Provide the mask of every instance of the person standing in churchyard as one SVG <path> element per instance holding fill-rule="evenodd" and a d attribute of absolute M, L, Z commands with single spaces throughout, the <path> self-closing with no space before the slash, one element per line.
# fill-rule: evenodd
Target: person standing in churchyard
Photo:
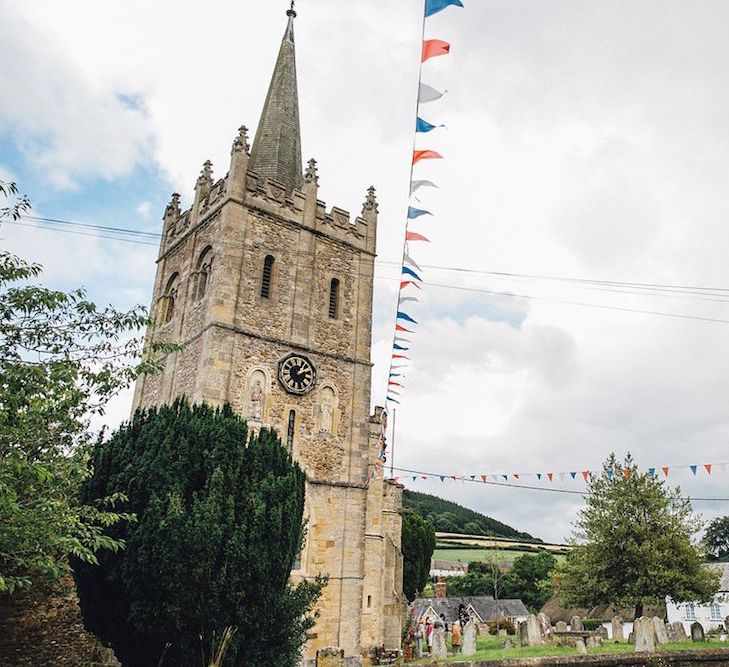
<path fill-rule="evenodd" d="M 465 604 L 461 603 L 458 608 L 458 619 L 462 628 L 464 628 L 466 624 L 470 619 L 470 617 L 466 609 Z"/>
<path fill-rule="evenodd" d="M 434 624 L 432 619 L 429 616 L 426 625 L 425 634 L 428 652 L 430 656 L 432 653 L 433 636 L 434 628 Z"/>
<path fill-rule="evenodd" d="M 440 620 L 444 629 L 447 634 L 449 630 L 449 628 L 448 624 L 446 620 L 445 614 L 441 613 L 440 616 Z"/>
<path fill-rule="evenodd" d="M 460 621 L 457 620 L 453 623 L 452 628 L 452 634 L 451 641 L 454 655 L 457 655 L 460 651 L 462 640 L 462 630 Z"/>

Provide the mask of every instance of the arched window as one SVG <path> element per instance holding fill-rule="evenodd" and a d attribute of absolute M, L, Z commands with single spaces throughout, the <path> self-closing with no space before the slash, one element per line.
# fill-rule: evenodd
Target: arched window
<path fill-rule="evenodd" d="M 288 418 L 287 435 L 287 448 L 290 454 L 292 451 L 293 446 L 295 431 L 295 427 L 296 415 L 295 410 L 290 410 Z"/>
<path fill-rule="evenodd" d="M 261 298 L 270 298 L 271 294 L 272 278 L 273 267 L 275 259 L 272 255 L 267 255 L 264 261 L 261 285 Z"/>
<path fill-rule="evenodd" d="M 193 300 L 198 301 L 204 297 L 208 284 L 211 272 L 213 256 L 212 251 L 212 246 L 207 246 L 200 255 L 196 266 L 196 270 L 194 275 L 193 294 Z"/>
<path fill-rule="evenodd" d="M 330 318 L 335 319 L 338 317 L 339 311 L 339 298 L 340 282 L 337 278 L 333 278 L 330 283 L 329 304 L 328 313 Z"/>
<path fill-rule="evenodd" d="M 178 273 L 174 273 L 168 281 L 161 300 L 161 305 L 160 318 L 163 325 L 171 321 L 174 315 L 175 304 L 177 296 L 177 289 Z"/>

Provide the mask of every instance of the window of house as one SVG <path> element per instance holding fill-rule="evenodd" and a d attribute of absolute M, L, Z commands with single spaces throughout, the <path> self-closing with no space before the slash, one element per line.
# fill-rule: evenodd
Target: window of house
<path fill-rule="evenodd" d="M 695 607 L 693 603 L 687 603 L 685 609 L 685 616 L 686 620 L 692 621 L 696 620 Z"/>
<path fill-rule="evenodd" d="M 195 276 L 195 280 L 193 288 L 193 300 L 197 301 L 203 298 L 206 292 L 209 281 L 212 265 L 212 249 L 209 245 L 200 255 L 196 267 Z"/>
<path fill-rule="evenodd" d="M 717 621 L 723 620 L 721 614 L 721 610 L 720 605 L 714 603 L 709 604 L 710 612 L 710 616 L 711 620 L 719 620 Z"/>
<path fill-rule="evenodd" d="M 333 278 L 330 283 L 329 304 L 328 313 L 330 318 L 335 319 L 338 317 L 339 309 L 339 298 L 340 282 L 337 278 Z"/>
<path fill-rule="evenodd" d="M 267 255 L 264 261 L 261 285 L 261 297 L 269 299 L 271 295 L 272 277 L 273 267 L 275 259 L 272 255 Z"/>
<path fill-rule="evenodd" d="M 161 316 L 160 318 L 163 325 L 171 321 L 174 315 L 175 306 L 177 295 L 177 284 L 178 274 L 174 273 L 168 281 L 161 300 Z"/>
<path fill-rule="evenodd" d="M 294 410 L 290 410 L 288 419 L 287 434 L 287 448 L 290 454 L 292 450 L 294 439 L 296 414 Z"/>

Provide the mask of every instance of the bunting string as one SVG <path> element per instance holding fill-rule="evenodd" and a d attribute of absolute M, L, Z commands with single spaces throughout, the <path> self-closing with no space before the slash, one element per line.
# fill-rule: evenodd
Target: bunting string
<path fill-rule="evenodd" d="M 446 125 L 434 121 L 431 114 L 420 113 L 423 106 L 440 100 L 447 91 L 441 91 L 423 81 L 423 66 L 428 60 L 450 54 L 451 44 L 439 38 L 425 38 L 427 19 L 450 7 L 463 7 L 461 0 L 424 0 L 421 40 L 421 60 L 419 69 L 412 152 L 410 168 L 409 205 L 407 211 L 401 266 L 401 279 L 398 291 L 395 325 L 386 394 L 385 425 L 387 421 L 387 410 L 393 405 L 399 405 L 405 386 L 405 370 L 410 360 L 411 349 L 417 329 L 418 322 L 412 314 L 411 307 L 419 302 L 423 283 L 423 271 L 413 256 L 413 249 L 417 243 L 429 243 L 430 239 L 420 231 L 425 221 L 434 217 L 433 212 L 421 207 L 419 199 L 413 195 L 421 190 L 439 187 L 432 180 L 414 177 L 415 171 L 425 168 L 429 161 L 443 159 L 442 155 L 431 148 L 418 148 L 418 135 L 428 135 Z M 380 463 L 385 461 L 386 439 L 383 432 L 380 437 Z M 410 225 L 417 225 L 417 232 Z M 412 199 L 419 205 L 413 206 Z"/>
<path fill-rule="evenodd" d="M 408 474 L 393 478 L 394 482 L 409 481 L 415 482 L 429 480 L 472 482 L 538 490 L 552 490 L 567 493 L 585 495 L 585 491 L 551 488 L 555 482 L 576 481 L 585 484 L 592 479 L 603 477 L 612 480 L 618 475 L 629 479 L 632 470 L 626 468 L 621 471 L 588 469 L 534 472 L 487 472 L 465 475 L 441 472 L 435 473 L 399 468 L 393 468 L 399 472 Z M 729 469 L 729 462 L 651 466 L 637 469 L 660 479 L 674 478 L 679 472 L 692 478 L 714 476 L 718 473 L 726 474 Z M 693 498 L 697 500 L 717 500 L 729 501 L 729 498 Z M 539 482 L 546 486 L 529 486 L 524 483 L 528 481 Z"/>

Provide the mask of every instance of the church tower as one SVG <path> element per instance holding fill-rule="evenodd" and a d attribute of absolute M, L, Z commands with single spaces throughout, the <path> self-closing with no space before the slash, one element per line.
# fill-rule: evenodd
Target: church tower
<path fill-rule="evenodd" d="M 378 207 L 373 187 L 367 191 L 361 215 L 352 220 L 347 212 L 317 199 L 318 177 L 314 159 L 302 170 L 294 33 L 295 11 L 291 10 L 252 149 L 244 126 L 233 142 L 229 170 L 224 178 L 214 181 L 211 162 L 206 162 L 196 183 L 192 208 L 181 212 L 179 195 L 174 194 L 165 211 L 151 310 L 155 338 L 184 343 L 184 350 L 167 355 L 162 373 L 140 378 L 135 389 L 134 409 L 168 403 L 179 396 L 216 406 L 227 402 L 253 426 L 272 425 L 306 473 L 307 539 L 292 578 L 325 574 L 330 578 L 318 606 L 321 614 L 305 648 L 307 665 L 322 647 L 339 647 L 355 659 L 376 646 L 399 649 L 402 604 L 401 505 L 402 487 L 371 474 L 379 455 L 380 411 L 370 417 L 372 297 Z"/>

